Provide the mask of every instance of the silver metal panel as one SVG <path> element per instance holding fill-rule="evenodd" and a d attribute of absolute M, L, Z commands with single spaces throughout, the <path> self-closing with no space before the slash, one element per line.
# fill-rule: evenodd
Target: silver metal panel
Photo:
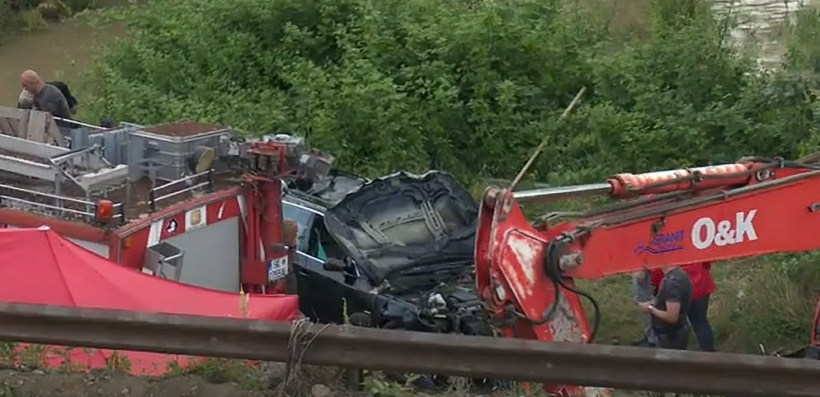
<path fill-rule="evenodd" d="M 127 165 L 119 165 L 112 169 L 104 169 L 99 172 L 82 175 L 75 178 L 79 185 L 86 191 L 96 190 L 102 187 L 109 186 L 125 182 L 128 176 L 129 168 Z"/>
<path fill-rule="evenodd" d="M 100 243 L 91 242 L 74 238 L 67 238 L 71 241 L 79 246 L 84 248 L 100 256 L 105 258 L 109 258 L 109 246 L 104 244 Z M 20 227 L 13 225 L 6 225 L 6 228 L 11 229 L 16 229 Z"/>
<path fill-rule="evenodd" d="M 171 181 L 183 178 L 188 172 L 185 160 L 194 150 L 198 146 L 217 147 L 219 144 L 219 136 L 210 135 L 197 140 L 193 140 L 185 142 L 175 143 L 164 141 L 149 140 L 158 146 L 159 152 L 152 154 L 150 158 L 160 164 L 165 166 L 158 172 L 157 176 L 160 180 Z"/>
<path fill-rule="evenodd" d="M 67 238 L 76 244 L 100 256 L 105 258 L 109 258 L 109 252 L 110 250 L 108 245 L 71 238 Z"/>
<path fill-rule="evenodd" d="M 147 142 L 144 137 L 132 136 L 129 139 L 129 143 L 125 150 L 127 153 L 127 163 L 129 166 L 129 180 L 136 181 L 147 175 L 147 173 L 143 167 L 145 166 L 144 162 L 144 156 L 145 146 Z"/>
<path fill-rule="evenodd" d="M 161 241 L 160 243 L 148 248 L 144 265 L 143 271 L 148 270 L 153 274 L 161 278 L 172 280 L 178 282 L 180 278 L 183 267 L 184 259 L 184 252 L 177 247 L 165 241 Z"/>
<path fill-rule="evenodd" d="M 164 240 L 166 242 L 173 245 L 185 253 L 183 265 L 179 282 L 207 288 L 231 292 L 240 292 L 240 279 L 239 218 L 230 218 L 197 230 L 192 231 Z"/>
<path fill-rule="evenodd" d="M 38 179 L 55 182 L 59 171 L 52 168 L 51 166 L 37 163 L 31 161 L 0 155 L 0 168 L 4 171 L 27 176 Z"/>
<path fill-rule="evenodd" d="M 147 132 L 142 128 L 131 130 L 130 137 L 131 141 L 129 155 L 129 164 L 140 164 L 144 167 L 148 166 L 148 161 L 159 166 L 157 171 L 156 178 L 163 181 L 172 181 L 180 179 L 188 174 L 187 166 L 185 160 L 199 145 L 217 149 L 223 136 L 231 134 L 229 128 L 215 130 L 211 132 L 184 137 L 170 136 Z M 136 170 L 131 173 L 135 178 L 143 176 L 150 171 L 144 170 L 140 175 Z M 150 147 L 154 151 L 147 151 Z"/>
<path fill-rule="evenodd" d="M 14 137 L 8 135 L 0 134 L 0 148 L 13 152 L 44 159 L 66 153 L 70 151 L 69 149 L 28 140 Z"/>
<path fill-rule="evenodd" d="M 89 144 L 97 144 L 103 146 L 103 155 L 110 163 L 115 165 L 122 164 L 126 164 L 128 159 L 128 132 L 134 129 L 130 127 L 123 127 L 123 128 L 101 132 L 97 132 L 88 136 Z"/>

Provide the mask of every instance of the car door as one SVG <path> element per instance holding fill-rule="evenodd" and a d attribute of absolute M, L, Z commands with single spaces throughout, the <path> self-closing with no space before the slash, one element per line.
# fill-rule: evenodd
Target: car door
<path fill-rule="evenodd" d="M 372 305 L 372 296 L 366 292 L 367 280 L 356 267 L 349 272 L 324 270 L 324 264 L 327 259 L 333 257 L 340 259 L 346 256 L 340 244 L 334 239 L 325 226 L 323 213 L 295 202 L 283 202 L 283 217 L 295 221 L 298 226 L 297 256 L 294 264 L 297 280 L 297 292 L 300 298 L 300 311 L 315 321 L 327 323 L 344 323 L 347 315 L 356 312 L 367 312 Z"/>
<path fill-rule="evenodd" d="M 324 225 L 323 217 L 316 216 L 308 238 L 308 247 L 305 251 L 298 254 L 303 264 L 298 273 L 298 289 L 311 297 L 307 302 L 304 313 L 321 322 L 328 323 L 341 323 L 345 321 L 346 302 L 353 289 L 358 273 L 349 274 L 339 271 L 324 270 L 325 261 L 329 258 L 342 259 L 345 255 L 340 251 L 340 247 L 328 233 Z"/>
<path fill-rule="evenodd" d="M 310 235 L 316 218 L 322 219 L 321 212 L 295 202 L 283 201 L 282 211 L 283 213 L 283 219 L 288 219 L 296 223 L 298 227 L 297 234 L 296 258 L 293 264 L 293 269 L 296 273 L 297 283 L 297 294 L 299 295 L 300 309 L 303 313 L 315 319 L 313 307 L 321 303 L 322 297 L 318 294 L 309 286 L 318 283 L 310 278 L 313 272 L 307 270 L 321 265 L 318 259 L 305 253 L 310 250 Z"/>

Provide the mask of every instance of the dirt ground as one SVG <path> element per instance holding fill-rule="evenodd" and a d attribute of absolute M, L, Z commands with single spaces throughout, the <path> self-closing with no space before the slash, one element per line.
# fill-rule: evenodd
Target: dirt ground
<path fill-rule="evenodd" d="M 284 363 L 267 363 L 255 369 L 242 366 L 204 364 L 195 369 L 195 374 L 180 373 L 161 378 L 154 378 L 131 376 L 115 370 L 97 370 L 89 373 L 73 372 L 67 373 L 59 370 L 23 369 L 16 367 L 0 367 L 0 397 L 365 397 L 368 393 L 345 390 L 343 383 L 343 370 L 336 368 L 305 366 L 300 368 L 297 375 L 292 376 L 286 388 L 283 383 L 286 376 Z"/>
<path fill-rule="evenodd" d="M 271 394 L 256 390 L 251 390 L 230 383 L 218 384 L 210 383 L 197 376 L 177 376 L 159 380 L 129 376 L 117 373 L 66 374 L 48 373 L 38 370 L 23 372 L 3 369 L 0 373 L 0 397 L 113 397 L 117 396 L 128 397 L 261 397 Z"/>
<path fill-rule="evenodd" d="M 58 373 L 39 370 L 27 371 L 9 370 L 0 370 L 0 397 L 368 397 L 374 395 L 380 395 L 386 397 L 501 397 L 505 396 L 528 397 L 541 397 L 545 395 L 538 390 L 532 391 L 517 390 L 503 392 L 497 391 L 486 394 L 476 394 L 452 391 L 439 394 L 428 394 L 402 388 L 386 387 L 377 383 L 370 392 L 349 392 L 336 383 L 332 388 L 319 383 L 303 385 L 289 394 L 273 389 L 256 388 L 232 383 L 215 383 L 195 375 L 179 375 L 163 379 L 143 378 L 123 374 L 118 372 L 104 371 L 89 373 Z M 616 391 L 613 397 L 641 397 L 656 396 L 656 394 L 625 391 Z"/>
<path fill-rule="evenodd" d="M 163 379 L 135 377 L 112 371 L 100 371 L 89 373 L 63 373 L 39 370 L 29 370 L 23 371 L 6 369 L 0 371 L 0 397 L 366 397 L 376 394 L 388 397 L 501 397 L 507 393 L 493 393 L 482 395 L 460 392 L 447 392 L 440 394 L 427 394 L 414 390 L 401 387 L 390 386 L 386 383 L 376 382 L 372 386 L 370 392 L 352 392 L 343 388 L 338 379 L 328 382 L 330 386 L 305 379 L 296 381 L 295 388 L 291 388 L 285 393 L 275 387 L 267 388 L 261 378 L 257 382 L 233 383 L 217 383 L 196 375 L 176 375 Z M 266 371 L 265 379 L 270 380 L 270 372 Z"/>

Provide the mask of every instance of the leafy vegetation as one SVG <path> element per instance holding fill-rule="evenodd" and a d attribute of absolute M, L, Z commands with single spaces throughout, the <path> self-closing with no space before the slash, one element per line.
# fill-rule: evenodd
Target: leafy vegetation
<path fill-rule="evenodd" d="M 487 1 L 385 0 L 232 0 L 154 0 L 146 5 L 117 11 L 128 24 L 130 35 L 100 52 L 90 76 L 86 114 L 150 124 L 176 119 L 193 119 L 230 125 L 251 135 L 281 129 L 304 135 L 315 145 L 336 153 L 343 167 L 369 176 L 398 170 L 448 169 L 472 184 L 484 176 L 512 177 L 525 158 L 546 133 L 550 143 L 533 169 L 532 179 L 553 184 L 597 181 L 616 172 L 636 172 L 728 162 L 747 155 L 798 157 L 818 147 L 815 94 L 820 56 L 815 46 L 820 20 L 815 12 L 805 10 L 789 33 L 792 39 L 786 64 L 778 71 L 759 71 L 753 58 L 724 44 L 728 22 L 714 18 L 704 0 L 652 0 L 640 30 L 624 29 L 605 13 L 578 1 L 554 0 Z M 812 256 L 790 254 L 716 267 L 721 290 L 714 302 L 715 325 L 723 348 L 750 351 L 760 342 L 778 345 L 803 343 L 808 333 L 818 273 Z M 636 338 L 640 329 L 624 280 L 616 278 L 591 285 L 605 304 L 604 339 Z M 589 88 L 582 106 L 560 126 L 556 117 L 583 85 Z"/>

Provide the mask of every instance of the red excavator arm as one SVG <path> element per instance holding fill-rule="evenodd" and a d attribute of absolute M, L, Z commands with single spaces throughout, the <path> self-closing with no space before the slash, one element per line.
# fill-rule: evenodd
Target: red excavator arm
<path fill-rule="evenodd" d="M 476 273 L 479 292 L 489 309 L 491 318 L 505 336 L 550 341 L 592 342 L 598 326 L 598 305 L 594 297 L 576 288 L 573 279 L 598 279 L 606 276 L 665 266 L 724 260 L 769 253 L 806 251 L 820 248 L 820 238 L 804 230 L 820 221 L 820 166 L 776 159 L 749 159 L 733 164 L 642 174 L 619 174 L 600 184 L 553 188 L 522 192 L 488 188 L 482 203 L 476 246 Z M 557 213 L 545 216 L 537 227 L 530 224 L 520 207 L 520 203 L 553 201 L 591 195 L 603 195 L 623 201 L 582 213 Z M 591 395 L 592 391 L 584 388 L 551 385 L 548 391 L 561 395 Z M 596 312 L 590 327 L 580 297 L 588 298 Z"/>

